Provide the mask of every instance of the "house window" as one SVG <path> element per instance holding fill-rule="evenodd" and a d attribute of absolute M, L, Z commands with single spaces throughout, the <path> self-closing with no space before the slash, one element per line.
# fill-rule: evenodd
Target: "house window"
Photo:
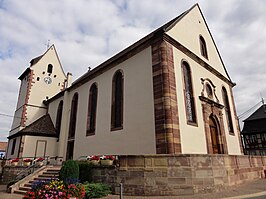
<path fill-rule="evenodd" d="M 60 131 L 62 118 L 63 108 L 63 101 L 61 100 L 58 106 L 57 112 L 56 123 L 56 131 L 58 135 L 58 139 L 60 136 Z"/>
<path fill-rule="evenodd" d="M 11 155 L 15 155 L 14 154 L 16 143 L 16 138 L 13 139 L 13 140 L 11 152 Z"/>
<path fill-rule="evenodd" d="M 51 64 L 49 64 L 47 68 L 47 72 L 50 73 L 52 73 L 53 69 L 53 65 Z"/>
<path fill-rule="evenodd" d="M 113 130 L 122 129 L 123 127 L 123 80 L 124 82 L 123 77 L 122 71 L 118 70 L 113 77 L 112 86 L 112 106 L 111 125 L 111 130 Z"/>
<path fill-rule="evenodd" d="M 200 43 L 200 47 L 201 55 L 207 59 L 208 59 L 207 48 L 205 40 L 202 36 L 199 37 Z"/>
<path fill-rule="evenodd" d="M 97 101 L 98 89 L 96 83 L 95 83 L 90 87 L 89 96 L 88 112 L 87 121 L 87 134 L 85 135 L 90 135 L 95 134 L 96 123 L 96 119 Z"/>
<path fill-rule="evenodd" d="M 187 120 L 188 123 L 196 123 L 196 115 L 194 98 L 192 86 L 192 82 L 191 73 L 190 67 L 188 63 L 184 61 L 185 62 L 182 62 L 183 75 L 184 83 L 184 93 L 186 110 Z"/>
<path fill-rule="evenodd" d="M 225 113 L 228 125 L 229 133 L 234 134 L 233 129 L 232 119 L 231 114 L 229 102 L 227 92 L 224 86 L 222 89 L 222 91 L 223 99 L 225 111 Z"/>
<path fill-rule="evenodd" d="M 68 138 L 73 138 L 75 137 L 76 121 L 77 116 L 78 100 L 78 93 L 75 93 L 72 99 L 71 109 L 70 118 L 69 133 Z"/>

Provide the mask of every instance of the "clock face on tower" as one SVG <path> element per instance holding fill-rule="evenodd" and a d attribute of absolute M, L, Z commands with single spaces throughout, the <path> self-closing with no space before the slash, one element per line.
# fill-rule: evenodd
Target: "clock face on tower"
<path fill-rule="evenodd" d="M 51 84 L 52 82 L 52 81 L 51 77 L 46 77 L 45 76 L 44 81 L 46 84 Z"/>

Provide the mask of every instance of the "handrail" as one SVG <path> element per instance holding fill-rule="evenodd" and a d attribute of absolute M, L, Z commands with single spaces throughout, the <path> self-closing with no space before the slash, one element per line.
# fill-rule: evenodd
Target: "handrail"
<path fill-rule="evenodd" d="M 31 163 L 32 164 L 28 166 L 23 170 L 18 173 L 15 178 L 15 181 L 18 181 L 31 174 L 34 173 L 35 169 L 37 165 L 38 159 L 33 160 Z M 40 162 L 43 164 L 37 166 L 40 166 L 47 165 L 49 156 L 48 156 L 44 159 L 44 161 Z"/>
<path fill-rule="evenodd" d="M 63 157 L 54 156 L 50 157 L 51 156 L 46 156 L 43 161 L 38 161 L 38 158 L 34 158 L 36 159 L 30 158 L 31 159 L 34 159 L 30 162 L 31 164 L 21 171 L 17 173 L 17 174 L 13 180 L 15 182 L 16 182 L 35 172 L 36 168 L 39 168 L 46 165 L 60 165 L 59 163 L 61 163 L 63 159 Z M 19 162 L 21 163 L 17 166 L 22 166 L 23 160 L 24 158 L 19 158 Z M 54 159 L 54 163 L 53 161 L 50 161 Z M 59 162 L 58 164 L 57 160 L 59 160 Z M 11 164 L 10 161 L 9 164 Z"/>

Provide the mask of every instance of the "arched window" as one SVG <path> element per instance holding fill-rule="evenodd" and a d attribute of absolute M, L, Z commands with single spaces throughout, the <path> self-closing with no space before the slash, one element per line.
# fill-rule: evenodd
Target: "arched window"
<path fill-rule="evenodd" d="M 68 136 L 69 138 L 73 138 L 75 137 L 76 121 L 77 116 L 78 100 L 78 93 L 75 93 L 72 99 L 71 109 L 70 118 L 69 130 L 69 134 Z"/>
<path fill-rule="evenodd" d="M 192 83 L 191 72 L 189 64 L 187 62 L 183 61 L 182 64 L 183 73 L 184 85 L 185 104 L 186 108 L 187 120 L 188 123 L 196 123 L 196 115 L 194 99 L 193 91 L 192 87 Z"/>
<path fill-rule="evenodd" d="M 62 120 L 63 106 L 63 101 L 61 100 L 58 106 L 57 112 L 56 123 L 56 131 L 58 135 L 58 139 L 60 135 L 61 122 Z"/>
<path fill-rule="evenodd" d="M 206 43 L 203 37 L 201 36 L 199 37 L 200 43 L 200 47 L 201 55 L 207 59 L 208 59 L 208 56 Z"/>
<path fill-rule="evenodd" d="M 206 86 L 206 91 L 208 98 L 212 99 L 213 98 L 213 94 L 211 86 L 207 83 Z"/>
<path fill-rule="evenodd" d="M 112 107 L 111 124 L 111 130 L 113 130 L 122 129 L 123 127 L 123 75 L 121 71 L 117 71 L 113 77 L 112 86 Z"/>
<path fill-rule="evenodd" d="M 53 65 L 52 64 L 48 64 L 47 71 L 47 73 L 52 73 L 53 69 Z"/>
<path fill-rule="evenodd" d="M 229 132 L 232 133 L 233 133 L 233 127 L 231 114 L 229 102 L 227 92 L 224 86 L 222 89 L 222 92 L 223 98 L 225 113 L 228 125 Z"/>
<path fill-rule="evenodd" d="M 90 87 L 89 96 L 88 112 L 87 119 L 87 135 L 95 134 L 96 123 L 96 119 L 97 101 L 98 89 L 96 83 L 95 83 Z"/>

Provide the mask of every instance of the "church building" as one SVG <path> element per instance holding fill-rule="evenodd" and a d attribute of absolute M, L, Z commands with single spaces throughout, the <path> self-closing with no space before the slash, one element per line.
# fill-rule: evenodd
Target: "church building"
<path fill-rule="evenodd" d="M 238 155 L 243 154 L 232 89 L 235 85 L 229 77 L 219 52 L 198 4 L 194 4 L 191 8 L 122 51 L 86 73 L 72 83 L 72 73 L 65 74 L 63 70 L 54 45 L 49 48 L 44 54 L 30 61 L 30 65 L 20 77 L 21 85 L 16 109 L 8 143 L 7 158 L 23 157 L 57 156 L 66 159 L 77 159 L 82 156 L 93 155 L 133 155 L 156 154 L 223 154 Z"/>

